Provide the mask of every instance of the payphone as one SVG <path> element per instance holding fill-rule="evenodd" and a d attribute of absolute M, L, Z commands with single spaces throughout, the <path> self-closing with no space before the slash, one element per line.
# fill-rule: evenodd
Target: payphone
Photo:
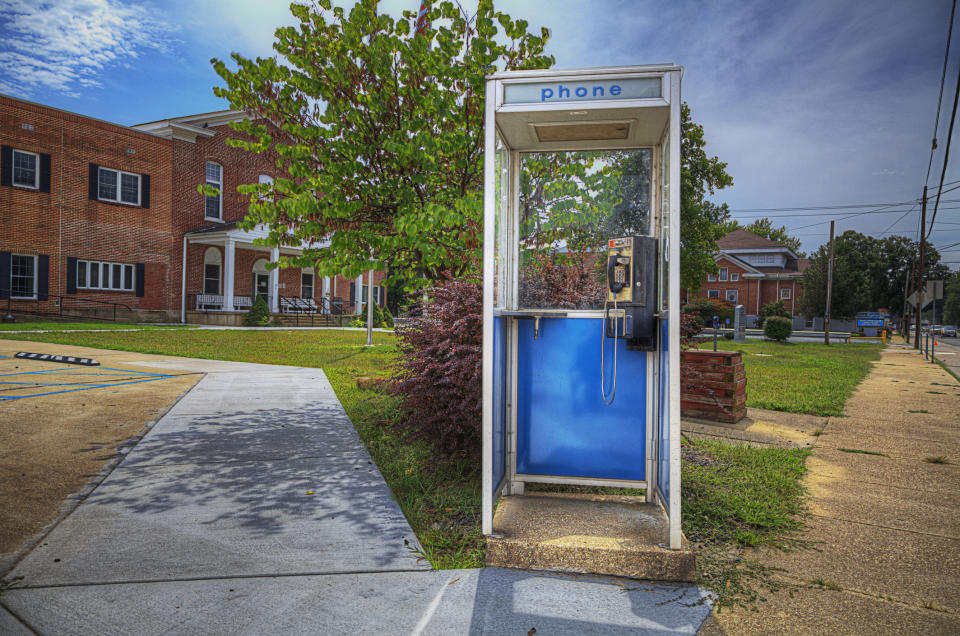
<path fill-rule="evenodd" d="M 681 68 L 674 64 L 586 69 L 504 71 L 487 77 L 484 145 L 483 398 L 482 528 L 485 535 L 495 537 L 494 512 L 502 495 L 522 503 L 526 483 L 638 488 L 651 506 L 651 524 L 663 530 L 655 542 L 680 550 L 680 298 Z M 607 382 L 597 391 L 597 363 Z"/>
<path fill-rule="evenodd" d="M 609 239 L 607 254 L 607 301 L 605 305 L 605 338 L 625 338 L 629 350 L 654 350 L 656 345 L 656 306 L 657 238 L 646 236 L 632 236 Z"/>

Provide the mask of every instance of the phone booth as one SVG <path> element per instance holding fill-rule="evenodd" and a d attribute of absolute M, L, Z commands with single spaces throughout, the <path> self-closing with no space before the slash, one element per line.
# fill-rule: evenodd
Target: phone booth
<path fill-rule="evenodd" d="M 565 70 L 511 71 L 487 76 L 485 146 L 483 348 L 483 476 L 482 531 L 496 538 L 495 511 L 501 496 L 522 502 L 528 483 L 641 488 L 664 524 L 656 543 L 673 550 L 681 548 L 680 507 L 679 283 L 680 162 L 680 66 L 656 65 Z"/>

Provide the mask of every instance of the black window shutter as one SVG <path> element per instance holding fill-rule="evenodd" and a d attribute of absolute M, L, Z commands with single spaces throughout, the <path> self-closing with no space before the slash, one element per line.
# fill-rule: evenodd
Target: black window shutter
<path fill-rule="evenodd" d="M 7 299 L 10 293 L 11 277 L 10 269 L 11 265 L 11 252 L 0 252 L 0 298 Z"/>
<path fill-rule="evenodd" d="M 356 300 L 356 283 L 351 281 L 350 286 L 350 304 L 354 304 Z"/>
<path fill-rule="evenodd" d="M 89 167 L 89 190 L 88 195 L 90 200 L 98 200 L 98 179 L 99 165 L 90 162 Z"/>
<path fill-rule="evenodd" d="M 12 185 L 12 147 L 4 145 L 0 149 L 0 185 L 7 186 Z"/>
<path fill-rule="evenodd" d="M 40 168 L 39 191 L 49 193 L 50 191 L 51 167 L 51 156 L 48 154 L 40 154 Z"/>
<path fill-rule="evenodd" d="M 67 257 L 67 267 L 66 274 L 67 278 L 66 285 L 66 294 L 76 294 L 77 290 L 77 264 L 78 259 L 75 257 Z"/>
<path fill-rule="evenodd" d="M 137 297 L 144 297 L 145 273 L 145 263 L 137 263 L 135 266 L 135 292 Z"/>
<path fill-rule="evenodd" d="M 146 208 L 150 208 L 150 175 L 144 173 L 141 177 L 141 207 Z"/>
<path fill-rule="evenodd" d="M 49 279 L 49 255 L 39 255 L 37 259 L 38 264 L 37 271 L 37 299 L 43 301 L 48 299 L 48 291 L 49 287 L 48 283 Z"/>

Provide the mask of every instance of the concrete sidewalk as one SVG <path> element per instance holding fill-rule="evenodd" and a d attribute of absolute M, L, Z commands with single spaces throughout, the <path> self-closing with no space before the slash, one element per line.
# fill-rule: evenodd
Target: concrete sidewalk
<path fill-rule="evenodd" d="M 810 491 L 810 517 L 805 538 L 817 542 L 816 549 L 785 553 L 772 551 L 762 557 L 766 564 L 786 569 L 785 578 L 804 587 L 795 595 L 776 594 L 756 612 L 737 609 L 720 613 L 702 632 L 737 634 L 783 633 L 960 633 L 960 384 L 938 366 L 928 363 L 911 349 L 890 346 L 844 408 L 847 417 L 830 419 L 807 462 L 805 482 Z M 932 463 L 926 459 L 941 458 L 947 463 Z"/>
<path fill-rule="evenodd" d="M 496 569 L 435 571 L 417 553 L 417 540 L 320 369 L 145 356 L 132 354 L 134 363 L 207 375 L 155 425 L 111 474 L 8 575 L 24 578 L 0 597 L 0 633 L 87 634 L 247 634 L 286 631 L 293 633 L 498 633 L 634 633 L 695 632 L 710 610 L 699 588 Z"/>

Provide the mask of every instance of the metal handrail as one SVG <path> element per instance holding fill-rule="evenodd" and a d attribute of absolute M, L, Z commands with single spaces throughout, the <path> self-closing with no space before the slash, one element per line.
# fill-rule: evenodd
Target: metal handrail
<path fill-rule="evenodd" d="M 12 322 L 13 318 L 12 312 L 14 303 L 23 304 L 32 304 L 34 307 L 33 311 L 17 308 L 19 312 L 45 316 L 55 315 L 61 318 L 74 318 L 81 319 L 89 317 L 63 315 L 65 301 L 72 301 L 108 307 L 112 310 L 112 318 L 103 318 L 97 315 L 99 319 L 118 321 L 117 311 L 121 308 L 129 312 L 134 311 L 131 307 L 123 303 L 118 303 L 69 295 L 48 294 L 44 301 L 36 297 L 32 298 L 12 298 L 12 290 L 8 288 L 0 288 L 0 292 L 5 292 L 7 301 L 7 313 L 3 321 Z M 48 303 L 53 300 L 57 300 L 57 312 L 40 311 L 40 303 Z"/>

